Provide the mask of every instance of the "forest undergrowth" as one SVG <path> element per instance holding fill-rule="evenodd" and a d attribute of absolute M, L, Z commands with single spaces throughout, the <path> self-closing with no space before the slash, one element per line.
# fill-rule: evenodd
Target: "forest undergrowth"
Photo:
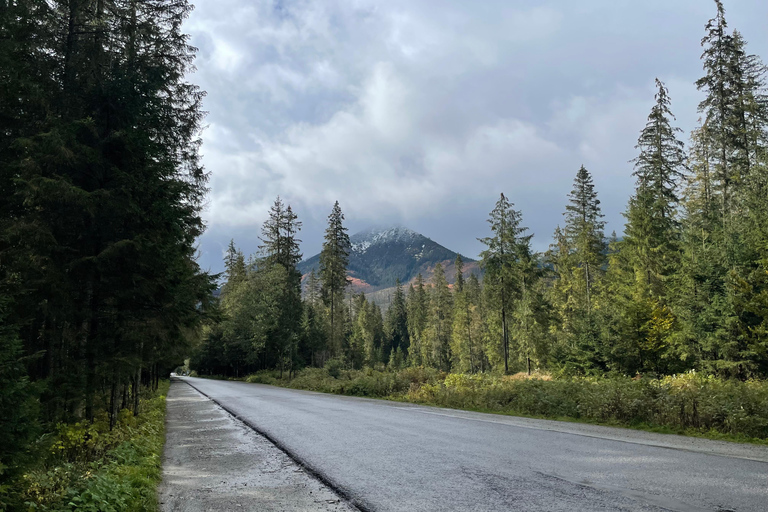
<path fill-rule="evenodd" d="M 53 433 L 41 437 L 32 448 L 33 455 L 29 464 L 17 479 L 0 491 L 0 510 L 109 512 L 116 511 L 158 511 L 156 491 L 161 478 L 161 463 L 165 434 L 166 397 L 169 387 L 169 381 L 161 381 L 156 391 L 147 390 L 140 401 L 140 414 L 134 418 L 132 411 L 125 409 L 120 412 L 115 426 L 110 431 L 108 414 L 102 413 L 93 422 L 85 421 L 58 425 Z"/>

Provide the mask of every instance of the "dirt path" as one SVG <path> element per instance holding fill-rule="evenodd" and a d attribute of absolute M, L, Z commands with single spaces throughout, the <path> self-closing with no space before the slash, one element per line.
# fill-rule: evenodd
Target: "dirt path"
<path fill-rule="evenodd" d="M 163 481 L 159 490 L 160 509 L 165 512 L 240 511 L 321 511 L 350 512 L 355 510 L 331 490 L 299 466 L 277 447 L 183 382 L 173 381 L 167 401 L 166 438 L 163 462 Z"/>

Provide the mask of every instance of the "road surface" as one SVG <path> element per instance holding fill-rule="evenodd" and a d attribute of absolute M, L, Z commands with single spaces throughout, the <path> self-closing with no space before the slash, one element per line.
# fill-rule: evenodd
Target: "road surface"
<path fill-rule="evenodd" d="M 581 511 L 768 511 L 768 447 L 720 442 L 605 427 L 503 416 L 301 391 L 247 383 L 188 378 L 183 379 L 296 458 L 365 511 L 496 511 L 500 510 Z"/>
<path fill-rule="evenodd" d="M 162 482 L 158 490 L 158 501 L 162 512 L 355 512 L 353 508 L 321 482 L 306 472 L 273 444 L 186 384 L 173 380 L 167 398 L 166 425 L 166 441 L 164 449 Z"/>

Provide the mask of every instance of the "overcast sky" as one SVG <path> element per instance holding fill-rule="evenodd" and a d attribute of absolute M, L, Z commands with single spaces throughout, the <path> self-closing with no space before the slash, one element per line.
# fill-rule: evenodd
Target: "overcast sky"
<path fill-rule="evenodd" d="M 199 0 L 185 27 L 198 51 L 197 72 L 189 77 L 206 91 L 207 128 L 203 135 L 204 164 L 211 173 L 211 191 L 204 217 L 209 228 L 200 241 L 201 265 L 220 272 L 222 251 L 231 238 L 248 254 L 256 250 L 260 226 L 277 194 L 291 204 L 304 225 L 301 234 L 305 258 L 319 252 L 327 216 L 335 200 L 339 200 L 351 233 L 373 225 L 403 224 L 466 256 L 476 257 L 482 247 L 475 238 L 487 235 L 487 215 L 502 191 L 522 210 L 524 222 L 534 234 L 534 248 L 545 251 L 562 214 L 576 172 L 582 163 L 592 172 L 610 231 L 623 231 L 622 212 L 634 187 L 630 160 L 636 156 L 634 146 L 654 100 L 654 79 L 658 77 L 668 85 L 677 122 L 687 133 L 697 124 L 700 95 L 692 83 L 702 75 L 700 42 L 706 22 L 715 14 L 714 2 L 707 0 L 568 0 L 535 2 L 516 0 L 393 0 L 381 1 L 357 0 Z M 768 61 L 767 0 L 725 0 L 727 22 L 747 38 L 749 51 Z"/>

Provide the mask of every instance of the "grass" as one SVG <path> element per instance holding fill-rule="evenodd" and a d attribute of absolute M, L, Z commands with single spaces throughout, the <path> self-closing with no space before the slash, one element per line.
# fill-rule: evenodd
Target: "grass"
<path fill-rule="evenodd" d="M 602 378 L 555 378 L 542 374 L 509 376 L 448 374 L 427 368 L 409 368 L 397 371 L 364 370 L 346 370 L 333 367 L 323 369 L 309 368 L 299 372 L 293 379 L 280 378 L 276 372 L 261 372 L 240 380 L 329 393 L 385 399 L 480 412 L 631 428 L 660 433 L 679 434 L 727 441 L 768 445 L 768 382 L 755 380 L 745 382 L 718 379 L 693 372 L 657 379 L 614 376 Z"/>
<path fill-rule="evenodd" d="M 111 431 L 106 415 L 100 416 L 92 423 L 87 421 L 71 424 L 58 425 L 55 432 L 41 439 L 37 446 L 40 456 L 37 463 L 26 471 L 15 485 L 15 509 L 46 512 L 75 511 L 91 512 L 158 511 L 157 488 L 161 478 L 161 459 L 164 442 L 165 402 L 169 382 L 163 381 L 157 392 L 141 400 L 139 417 L 134 417 L 130 411 L 121 411 L 117 424 Z"/>

